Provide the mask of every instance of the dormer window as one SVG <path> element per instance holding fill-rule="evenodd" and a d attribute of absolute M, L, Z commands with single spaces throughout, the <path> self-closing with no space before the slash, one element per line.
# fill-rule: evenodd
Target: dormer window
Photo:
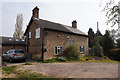
<path fill-rule="evenodd" d="M 40 38 L 40 28 L 37 28 L 36 31 L 36 38 Z"/>

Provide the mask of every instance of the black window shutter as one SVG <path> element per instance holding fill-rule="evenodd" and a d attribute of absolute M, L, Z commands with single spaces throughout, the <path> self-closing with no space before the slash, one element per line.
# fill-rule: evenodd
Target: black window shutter
<path fill-rule="evenodd" d="M 55 54 L 57 54 L 57 47 L 55 47 Z"/>
<path fill-rule="evenodd" d="M 84 45 L 83 47 L 83 54 L 84 52 Z"/>

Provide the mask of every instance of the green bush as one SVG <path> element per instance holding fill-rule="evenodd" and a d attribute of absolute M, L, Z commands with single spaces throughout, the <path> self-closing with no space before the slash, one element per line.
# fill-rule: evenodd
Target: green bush
<path fill-rule="evenodd" d="M 78 57 L 71 57 L 66 59 L 69 61 L 80 61 L 80 58 Z"/>
<path fill-rule="evenodd" d="M 117 61 L 120 61 L 120 50 L 113 50 L 113 51 L 110 58 Z"/>
<path fill-rule="evenodd" d="M 79 58 L 79 53 L 80 55 L 78 48 L 73 45 L 69 46 L 66 50 L 64 50 L 63 54 L 64 52 L 65 58 L 66 56 L 68 60 L 75 60 Z"/>
<path fill-rule="evenodd" d="M 66 61 L 66 58 L 64 57 L 59 57 L 58 56 L 57 61 L 64 62 Z"/>
<path fill-rule="evenodd" d="M 51 58 L 53 59 L 45 60 L 44 59 L 43 63 L 52 63 L 57 62 L 57 59 L 55 58 Z"/>

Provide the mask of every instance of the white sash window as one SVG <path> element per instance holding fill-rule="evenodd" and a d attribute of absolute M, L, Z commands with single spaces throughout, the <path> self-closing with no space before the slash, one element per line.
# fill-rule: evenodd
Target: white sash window
<path fill-rule="evenodd" d="M 36 31 L 36 38 L 40 38 L 40 28 L 37 28 Z"/>

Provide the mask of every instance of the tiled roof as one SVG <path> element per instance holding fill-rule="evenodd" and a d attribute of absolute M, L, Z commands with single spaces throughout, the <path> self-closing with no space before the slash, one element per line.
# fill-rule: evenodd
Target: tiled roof
<path fill-rule="evenodd" d="M 0 44 L 5 45 L 25 45 L 25 43 L 24 39 L 19 39 L 11 37 L 6 37 L 0 36 Z"/>
<path fill-rule="evenodd" d="M 33 18 L 33 20 L 43 27 L 47 29 L 49 29 L 61 31 L 70 33 L 83 35 L 88 36 L 86 34 L 78 29 L 74 28 L 70 26 L 65 25 L 53 22 L 41 19 L 35 18 Z"/>
<path fill-rule="evenodd" d="M 86 36 L 88 36 L 86 34 L 78 29 L 74 28 L 70 26 L 65 25 L 53 22 L 46 20 L 41 19 L 32 17 L 29 23 L 30 26 L 32 19 L 34 21 L 39 25 L 45 28 L 45 29 L 49 29 L 54 30 L 65 32 L 75 34 Z M 24 36 L 29 28 L 29 25 L 26 30 Z"/>

